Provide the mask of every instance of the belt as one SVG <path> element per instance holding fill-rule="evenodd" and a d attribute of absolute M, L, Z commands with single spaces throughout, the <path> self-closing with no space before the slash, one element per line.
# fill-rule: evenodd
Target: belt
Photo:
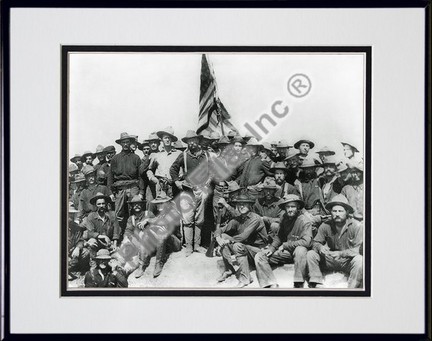
<path fill-rule="evenodd" d="M 124 189 L 136 187 L 138 186 L 139 182 L 138 180 L 120 180 L 122 181 L 118 181 L 113 184 L 113 187 L 117 189 Z"/>

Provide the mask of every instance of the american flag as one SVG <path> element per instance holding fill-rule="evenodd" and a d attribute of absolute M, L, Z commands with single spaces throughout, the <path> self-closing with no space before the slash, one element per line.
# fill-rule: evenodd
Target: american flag
<path fill-rule="evenodd" d="M 205 129 L 211 132 L 216 131 L 225 136 L 229 130 L 233 130 L 238 131 L 229 120 L 230 116 L 218 96 L 215 76 L 205 54 L 202 55 L 200 87 L 199 112 L 198 127 L 197 132 L 198 134 Z"/>

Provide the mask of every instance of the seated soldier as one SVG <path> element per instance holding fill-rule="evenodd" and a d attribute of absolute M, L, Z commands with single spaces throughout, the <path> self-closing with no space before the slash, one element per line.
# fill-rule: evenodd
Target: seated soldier
<path fill-rule="evenodd" d="M 240 215 L 234 218 L 224 227 L 222 227 L 215 232 L 216 240 L 221 247 L 221 251 L 225 268 L 224 273 L 218 278 L 218 282 L 222 282 L 235 273 L 230 254 L 234 254 L 239 264 L 239 281 L 237 287 L 242 288 L 253 282 L 250 275 L 249 261 L 253 261 L 255 255 L 263 249 L 267 244 L 267 233 L 262 218 L 251 210 L 253 204 L 256 200 L 248 195 L 241 194 L 233 201 L 236 205 L 236 208 Z"/>
<path fill-rule="evenodd" d="M 273 288 L 278 287 L 276 280 L 270 265 L 279 265 L 289 263 L 294 263 L 294 287 L 299 288 L 303 287 L 306 273 L 306 255 L 312 239 L 312 229 L 311 222 L 300 212 L 304 205 L 300 197 L 293 194 L 291 194 L 280 200 L 279 205 L 284 211 L 279 230 L 272 243 L 269 248 L 259 253 L 255 257 L 256 273 L 260 286 L 266 288 Z"/>
<path fill-rule="evenodd" d="M 283 213 L 282 209 L 278 206 L 279 198 L 274 195 L 278 189 L 278 188 L 274 179 L 270 177 L 266 177 L 262 186 L 263 197 L 257 199 L 251 210 L 261 216 L 264 222 L 268 235 L 272 240 L 277 233 L 279 228 L 279 224 Z"/>
<path fill-rule="evenodd" d="M 113 211 L 107 211 L 107 205 L 110 200 L 111 199 L 102 193 L 97 193 L 94 197 L 90 199 L 90 203 L 96 207 L 96 212 L 91 212 L 87 218 L 85 225 L 84 225 L 86 229 L 83 234 L 83 240 L 86 241 L 89 247 L 91 258 L 93 258 L 98 250 L 103 248 L 104 249 L 116 250 L 120 236 L 120 227 Z"/>
<path fill-rule="evenodd" d="M 153 273 L 153 277 L 157 277 L 161 274 L 166 258 L 167 248 L 172 252 L 176 252 L 181 250 L 181 237 L 179 228 L 181 216 L 175 205 L 169 197 L 164 197 L 160 196 L 150 202 L 148 215 L 144 212 L 145 203 L 138 194 L 129 203 L 132 209 L 132 214 L 128 220 L 125 232 L 125 239 L 124 243 L 133 243 L 138 247 L 139 251 L 140 265 L 135 273 L 136 278 L 141 277 L 150 263 L 151 258 L 155 253 L 156 257 L 155 268 Z"/>
<path fill-rule="evenodd" d="M 119 264 L 117 260 L 111 257 L 109 250 L 105 249 L 100 249 L 94 258 L 96 265 L 89 270 L 85 275 L 84 281 L 85 287 L 128 287 L 127 275 L 126 274 Z"/>
<path fill-rule="evenodd" d="M 339 270 L 349 275 L 348 284 L 348 288 L 361 288 L 363 284 L 363 258 L 360 254 L 360 248 L 363 242 L 363 231 L 362 224 L 356 220 L 350 219 L 348 215 L 353 212 L 353 208 L 348 202 L 345 196 L 338 194 L 325 206 L 331 213 L 331 221 L 322 224 L 319 228 L 318 232 L 313 241 L 312 250 L 308 251 L 307 256 L 307 263 L 309 271 L 309 287 L 313 288 L 323 283 L 323 279 L 322 270 Z"/>

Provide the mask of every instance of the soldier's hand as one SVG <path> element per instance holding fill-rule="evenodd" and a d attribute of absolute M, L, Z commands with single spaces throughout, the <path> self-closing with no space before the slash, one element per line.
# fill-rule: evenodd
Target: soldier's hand
<path fill-rule="evenodd" d="M 328 245 L 327 247 L 326 245 L 322 247 L 320 251 L 320 254 L 323 255 L 328 255 L 330 252 L 330 248 L 329 250 Z"/>
<path fill-rule="evenodd" d="M 109 237 L 105 235 L 99 235 L 98 238 L 103 244 L 107 245 L 111 244 L 109 243 L 111 242 Z"/>
<path fill-rule="evenodd" d="M 159 182 L 157 178 L 154 176 L 150 178 L 150 181 L 154 183 L 155 184 L 157 184 Z"/>
<path fill-rule="evenodd" d="M 182 182 L 180 181 L 175 181 L 175 185 L 176 185 L 178 189 L 182 190 L 183 189 Z"/>
<path fill-rule="evenodd" d="M 284 246 L 282 245 L 280 245 L 278 249 L 279 253 L 280 252 L 284 251 Z"/>

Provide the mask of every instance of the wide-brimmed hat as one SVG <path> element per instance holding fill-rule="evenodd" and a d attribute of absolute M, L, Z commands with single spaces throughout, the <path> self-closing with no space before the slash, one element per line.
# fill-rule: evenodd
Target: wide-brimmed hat
<path fill-rule="evenodd" d="M 224 190 L 224 193 L 231 194 L 237 192 L 241 190 L 241 188 L 236 181 L 227 181 L 227 184 L 228 186 L 226 190 Z"/>
<path fill-rule="evenodd" d="M 290 159 L 295 156 L 298 156 L 300 154 L 298 150 L 293 148 L 289 149 L 284 160 L 285 161 Z"/>
<path fill-rule="evenodd" d="M 353 207 L 349 204 L 348 200 L 344 195 L 340 194 L 334 196 L 329 203 L 325 206 L 328 211 L 330 211 L 331 210 L 333 206 L 339 205 L 344 207 L 348 212 L 353 213 L 354 211 Z"/>
<path fill-rule="evenodd" d="M 115 140 L 116 143 L 121 144 L 121 141 L 127 139 L 131 139 L 135 141 L 136 141 L 137 136 L 128 134 L 127 132 L 122 132 L 119 139 Z"/>
<path fill-rule="evenodd" d="M 261 145 L 263 150 L 265 150 L 269 152 L 272 152 L 270 143 L 266 142 L 263 142 Z"/>
<path fill-rule="evenodd" d="M 78 166 L 74 163 L 70 163 L 68 169 L 69 173 L 73 173 L 74 172 L 79 171 L 79 170 Z"/>
<path fill-rule="evenodd" d="M 272 189 L 277 190 L 278 188 L 277 184 L 276 183 L 274 178 L 272 177 L 266 177 L 260 187 L 263 189 Z"/>
<path fill-rule="evenodd" d="M 273 141 L 269 144 L 273 147 L 276 147 L 278 145 L 278 141 Z"/>
<path fill-rule="evenodd" d="M 76 174 L 75 173 L 74 180 L 71 182 L 75 183 L 84 182 L 86 181 L 85 177 L 83 173 L 80 172 Z"/>
<path fill-rule="evenodd" d="M 82 155 L 78 154 L 76 154 L 69 160 L 74 163 L 75 163 L 80 160 L 81 160 Z"/>
<path fill-rule="evenodd" d="M 86 153 L 85 151 L 81 157 L 81 161 L 84 162 L 85 162 L 87 156 L 92 156 L 93 160 L 94 159 L 93 152 L 89 151 L 86 151 Z"/>
<path fill-rule="evenodd" d="M 140 195 L 135 195 L 129 202 L 128 200 L 128 204 L 140 203 L 144 204 L 145 202 L 146 201 L 142 199 Z"/>
<path fill-rule="evenodd" d="M 95 196 L 90 199 L 90 204 L 95 205 L 95 204 L 98 199 L 103 199 L 101 198 L 105 199 L 106 202 L 109 202 L 110 200 L 110 198 L 102 193 L 100 192 L 98 192 Z"/>
<path fill-rule="evenodd" d="M 244 139 L 239 135 L 234 136 L 230 141 L 233 144 L 237 142 L 241 142 L 239 143 L 244 144 L 246 143 Z"/>
<path fill-rule="evenodd" d="M 254 137 L 254 136 L 247 133 L 243 136 L 243 138 L 246 143 L 249 142 L 250 139 Z"/>
<path fill-rule="evenodd" d="M 112 258 L 108 249 L 100 249 L 97 253 L 95 257 L 94 257 L 95 259 L 104 260 L 112 259 Z"/>
<path fill-rule="evenodd" d="M 179 140 L 177 142 L 176 140 L 173 144 L 173 147 L 179 150 L 184 150 L 188 147 L 186 146 Z"/>
<path fill-rule="evenodd" d="M 156 134 L 161 140 L 163 136 L 164 135 L 168 135 L 172 138 L 171 139 L 173 142 L 178 140 L 178 138 L 174 135 L 174 131 L 172 127 L 170 126 L 167 127 L 157 132 Z"/>
<path fill-rule="evenodd" d="M 227 136 L 230 140 L 235 137 L 240 135 L 237 133 L 239 132 L 232 130 L 230 130 L 227 135 Z"/>
<path fill-rule="evenodd" d="M 200 140 L 204 137 L 202 135 L 198 135 L 195 131 L 191 130 L 188 130 L 185 137 L 184 136 L 181 140 L 186 143 L 191 139 L 194 138 L 199 138 Z"/>
<path fill-rule="evenodd" d="M 246 146 L 260 146 L 263 144 L 259 142 L 255 137 L 251 137 L 247 143 L 246 142 Z"/>
<path fill-rule="evenodd" d="M 292 194 L 287 194 L 287 195 L 280 199 L 278 203 L 278 205 L 283 207 L 284 206 L 288 203 L 293 202 L 298 202 L 301 210 L 304 206 L 304 202 L 298 195 Z"/>
<path fill-rule="evenodd" d="M 326 146 L 325 146 L 318 151 L 315 153 L 320 154 L 335 155 L 335 152 L 328 147 Z"/>
<path fill-rule="evenodd" d="M 324 163 L 322 164 L 323 166 L 330 165 L 336 165 L 334 166 L 338 165 L 339 161 L 332 155 L 333 156 L 330 156 L 326 158 Z"/>
<path fill-rule="evenodd" d="M 110 153 L 114 152 L 115 154 L 116 150 L 115 147 L 112 145 L 105 147 L 103 150 L 104 153 Z"/>
<path fill-rule="evenodd" d="M 82 169 L 81 168 L 81 172 L 82 172 L 84 176 L 86 176 L 95 172 L 95 168 L 92 166 L 88 165 L 84 165 Z"/>
<path fill-rule="evenodd" d="M 216 145 L 220 146 L 221 145 L 227 145 L 231 143 L 229 139 L 227 138 L 229 137 L 223 136 L 216 142 Z"/>
<path fill-rule="evenodd" d="M 286 140 L 282 140 L 278 142 L 276 146 L 278 148 L 289 148 L 293 146 L 290 146 Z"/>
<path fill-rule="evenodd" d="M 323 166 L 322 165 L 322 164 L 318 162 L 319 161 L 311 157 L 308 157 L 304 159 L 302 163 L 299 167 L 302 168 L 319 167 Z"/>
<path fill-rule="evenodd" d="M 282 162 L 277 162 L 275 163 L 271 166 L 270 171 L 274 173 L 276 170 L 280 169 L 286 171 L 287 168 L 286 167 L 284 163 Z"/>
<path fill-rule="evenodd" d="M 150 134 L 148 139 L 146 141 L 150 143 L 150 142 L 155 141 L 159 142 L 160 140 L 158 136 L 158 135 L 154 132 Z"/>
<path fill-rule="evenodd" d="M 172 200 L 172 198 L 168 196 L 164 193 L 160 193 L 156 198 L 151 201 L 151 203 L 155 204 L 159 204 L 168 202 L 168 201 Z"/>
<path fill-rule="evenodd" d="M 294 144 L 294 148 L 299 149 L 299 147 L 302 143 L 306 143 L 309 144 L 310 148 L 310 149 L 314 148 L 315 144 L 311 141 L 307 139 L 301 139 Z"/>
<path fill-rule="evenodd" d="M 96 152 L 92 155 L 97 156 L 99 154 L 105 153 L 104 152 L 104 146 L 100 145 L 99 144 L 96 148 Z"/>
<path fill-rule="evenodd" d="M 354 151 L 359 153 L 359 150 L 350 142 L 341 142 L 341 143 L 343 146 L 346 145 L 350 146 Z"/>
<path fill-rule="evenodd" d="M 236 198 L 231 201 L 234 203 L 255 203 L 256 200 L 250 196 L 246 194 L 240 194 L 240 195 L 236 197 Z"/>
<path fill-rule="evenodd" d="M 144 147 L 147 146 L 149 147 L 150 145 L 148 141 L 149 140 L 143 140 L 143 142 L 142 143 L 138 143 L 138 148 L 139 150 L 143 150 Z"/>
<path fill-rule="evenodd" d="M 340 161 L 337 165 L 337 172 L 340 173 L 349 169 L 346 163 L 342 161 Z"/>

